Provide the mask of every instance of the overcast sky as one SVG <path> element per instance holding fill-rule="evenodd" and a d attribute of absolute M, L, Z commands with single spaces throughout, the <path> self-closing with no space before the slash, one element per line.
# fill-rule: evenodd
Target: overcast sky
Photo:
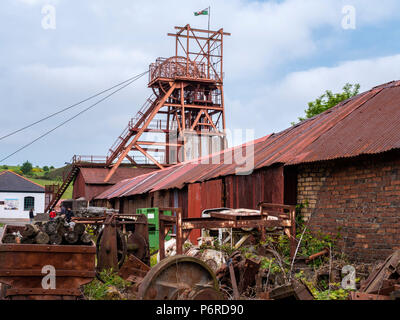
<path fill-rule="evenodd" d="M 0 10 L 0 137 L 8 133 L 148 69 L 148 65 L 158 57 L 168 57 L 174 54 L 174 39 L 165 35 L 176 26 L 190 24 L 194 27 L 207 28 L 207 16 L 194 17 L 193 12 L 211 6 L 211 29 L 222 28 L 233 35 L 226 38 L 224 50 L 225 92 L 225 105 L 228 129 L 255 129 L 255 138 L 285 129 L 303 113 L 308 103 L 328 89 L 338 92 L 346 82 L 361 84 L 361 92 L 376 85 L 400 78 L 400 0 L 290 0 L 282 1 L 206 0 L 187 1 L 83 0 L 2 0 Z M 6 161 L 7 164 L 21 164 L 26 159 L 39 166 L 48 165 L 61 166 L 75 154 L 94 155 L 105 155 L 108 149 L 151 92 L 144 78 Z M 0 142 L 0 158 L 4 157 L 89 105 L 81 106 Z M 42 22 L 44 16 L 42 10 L 44 5 L 52 5 L 56 11 L 55 29 L 43 29 Z M 343 12 L 343 7 L 351 5 L 356 11 L 355 29 L 343 28 L 343 20 L 350 11 Z"/>

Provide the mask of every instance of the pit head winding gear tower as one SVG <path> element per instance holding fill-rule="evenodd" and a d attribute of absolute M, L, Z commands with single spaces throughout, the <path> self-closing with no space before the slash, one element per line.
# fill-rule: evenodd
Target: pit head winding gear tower
<path fill-rule="evenodd" d="M 196 29 L 187 25 L 183 27 L 175 27 L 176 32 L 167 35 L 175 38 L 175 56 L 168 58 L 159 58 L 149 66 L 149 86 L 153 92 L 109 150 L 107 157 L 87 156 L 75 155 L 61 185 L 52 185 L 46 186 L 46 212 L 53 209 L 71 182 L 73 182 L 81 168 L 106 168 L 110 169 L 104 181 L 107 183 L 121 164 L 139 166 L 154 164 L 161 169 L 180 162 L 197 158 L 226 148 L 223 82 L 223 37 L 231 35 L 220 29 L 216 31 Z"/>
<path fill-rule="evenodd" d="M 151 162 L 161 168 L 222 150 L 226 147 L 223 83 L 223 37 L 231 35 L 221 29 L 217 31 L 194 29 L 187 25 L 183 27 L 175 27 L 176 33 L 167 34 L 175 38 L 175 56 L 168 58 L 159 58 L 150 65 L 148 86 L 152 89 L 153 93 L 140 110 L 110 149 L 106 159 L 106 166 L 112 167 L 105 180 L 107 182 L 122 162 L 127 159 L 134 165 Z"/>

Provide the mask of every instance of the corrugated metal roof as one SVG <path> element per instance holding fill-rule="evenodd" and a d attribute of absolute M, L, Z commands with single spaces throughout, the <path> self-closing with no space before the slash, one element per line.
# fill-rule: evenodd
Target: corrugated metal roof
<path fill-rule="evenodd" d="M 158 168 L 152 168 L 138 167 L 134 168 L 130 167 L 123 167 L 119 166 L 116 171 L 107 184 L 114 184 L 120 181 L 128 178 L 132 178 L 140 175 L 158 170 Z M 110 170 L 107 168 L 90 168 L 80 167 L 80 171 L 83 177 L 86 184 L 105 184 L 104 180 Z"/>
<path fill-rule="evenodd" d="M 277 163 L 289 165 L 347 157 L 385 152 L 400 147 L 400 81 L 394 81 L 374 88 L 357 96 L 343 102 L 321 114 L 306 120 L 279 133 L 270 135 L 248 143 L 249 146 L 254 146 L 254 169 L 270 166 Z M 243 145 L 219 153 L 196 160 L 182 163 L 153 173 L 122 181 L 101 194 L 96 198 L 103 199 L 127 196 L 165 189 L 176 188 L 181 188 L 186 184 L 234 174 L 241 166 L 235 163 L 223 161 L 224 157 L 231 155 L 241 155 Z"/>

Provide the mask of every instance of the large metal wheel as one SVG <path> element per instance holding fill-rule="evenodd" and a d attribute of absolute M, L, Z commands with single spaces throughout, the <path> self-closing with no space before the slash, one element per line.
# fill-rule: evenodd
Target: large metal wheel
<path fill-rule="evenodd" d="M 128 253 L 135 255 L 137 258 L 146 264 L 150 264 L 149 257 L 149 245 L 145 238 L 140 234 L 138 233 L 133 233 L 128 236 L 127 243 L 127 249 Z"/>
<path fill-rule="evenodd" d="M 125 260 L 125 258 L 127 254 L 127 244 L 124 236 L 120 230 L 117 230 L 117 253 L 118 267 L 120 268 L 123 264 Z M 97 262 L 99 261 L 100 255 L 100 250 L 102 250 L 101 245 L 101 237 L 102 239 L 104 229 L 102 229 L 99 233 L 99 234 L 96 241 L 96 245 L 97 251 L 96 249 Z"/>
<path fill-rule="evenodd" d="M 144 278 L 139 286 L 138 295 L 138 299 L 149 300 L 223 300 L 223 297 L 219 290 L 218 280 L 212 270 L 202 261 L 196 258 L 182 255 L 167 257 L 151 269 Z"/>

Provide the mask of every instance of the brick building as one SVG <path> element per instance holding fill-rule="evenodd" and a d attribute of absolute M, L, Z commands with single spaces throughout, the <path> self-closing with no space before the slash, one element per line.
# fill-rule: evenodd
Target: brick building
<path fill-rule="evenodd" d="M 302 204 L 301 214 L 309 221 L 309 228 L 339 237 L 339 248 L 353 260 L 369 261 L 385 258 L 392 250 L 400 248 L 400 107 L 400 81 L 384 84 L 345 101 L 323 113 L 280 132 L 249 143 L 255 150 L 246 156 L 254 161 L 253 170 L 246 175 L 236 173 L 241 165 L 214 162 L 215 158 L 223 159 L 226 153 L 243 152 L 242 147 L 226 150 L 218 155 L 210 156 L 208 163 L 192 161 L 179 164 L 166 169 L 122 181 L 97 196 L 95 201 L 99 205 L 109 204 L 124 211 L 135 211 L 137 207 L 180 206 L 187 217 L 199 217 L 203 209 L 213 207 L 256 208 L 259 201 L 289 204 Z"/>

